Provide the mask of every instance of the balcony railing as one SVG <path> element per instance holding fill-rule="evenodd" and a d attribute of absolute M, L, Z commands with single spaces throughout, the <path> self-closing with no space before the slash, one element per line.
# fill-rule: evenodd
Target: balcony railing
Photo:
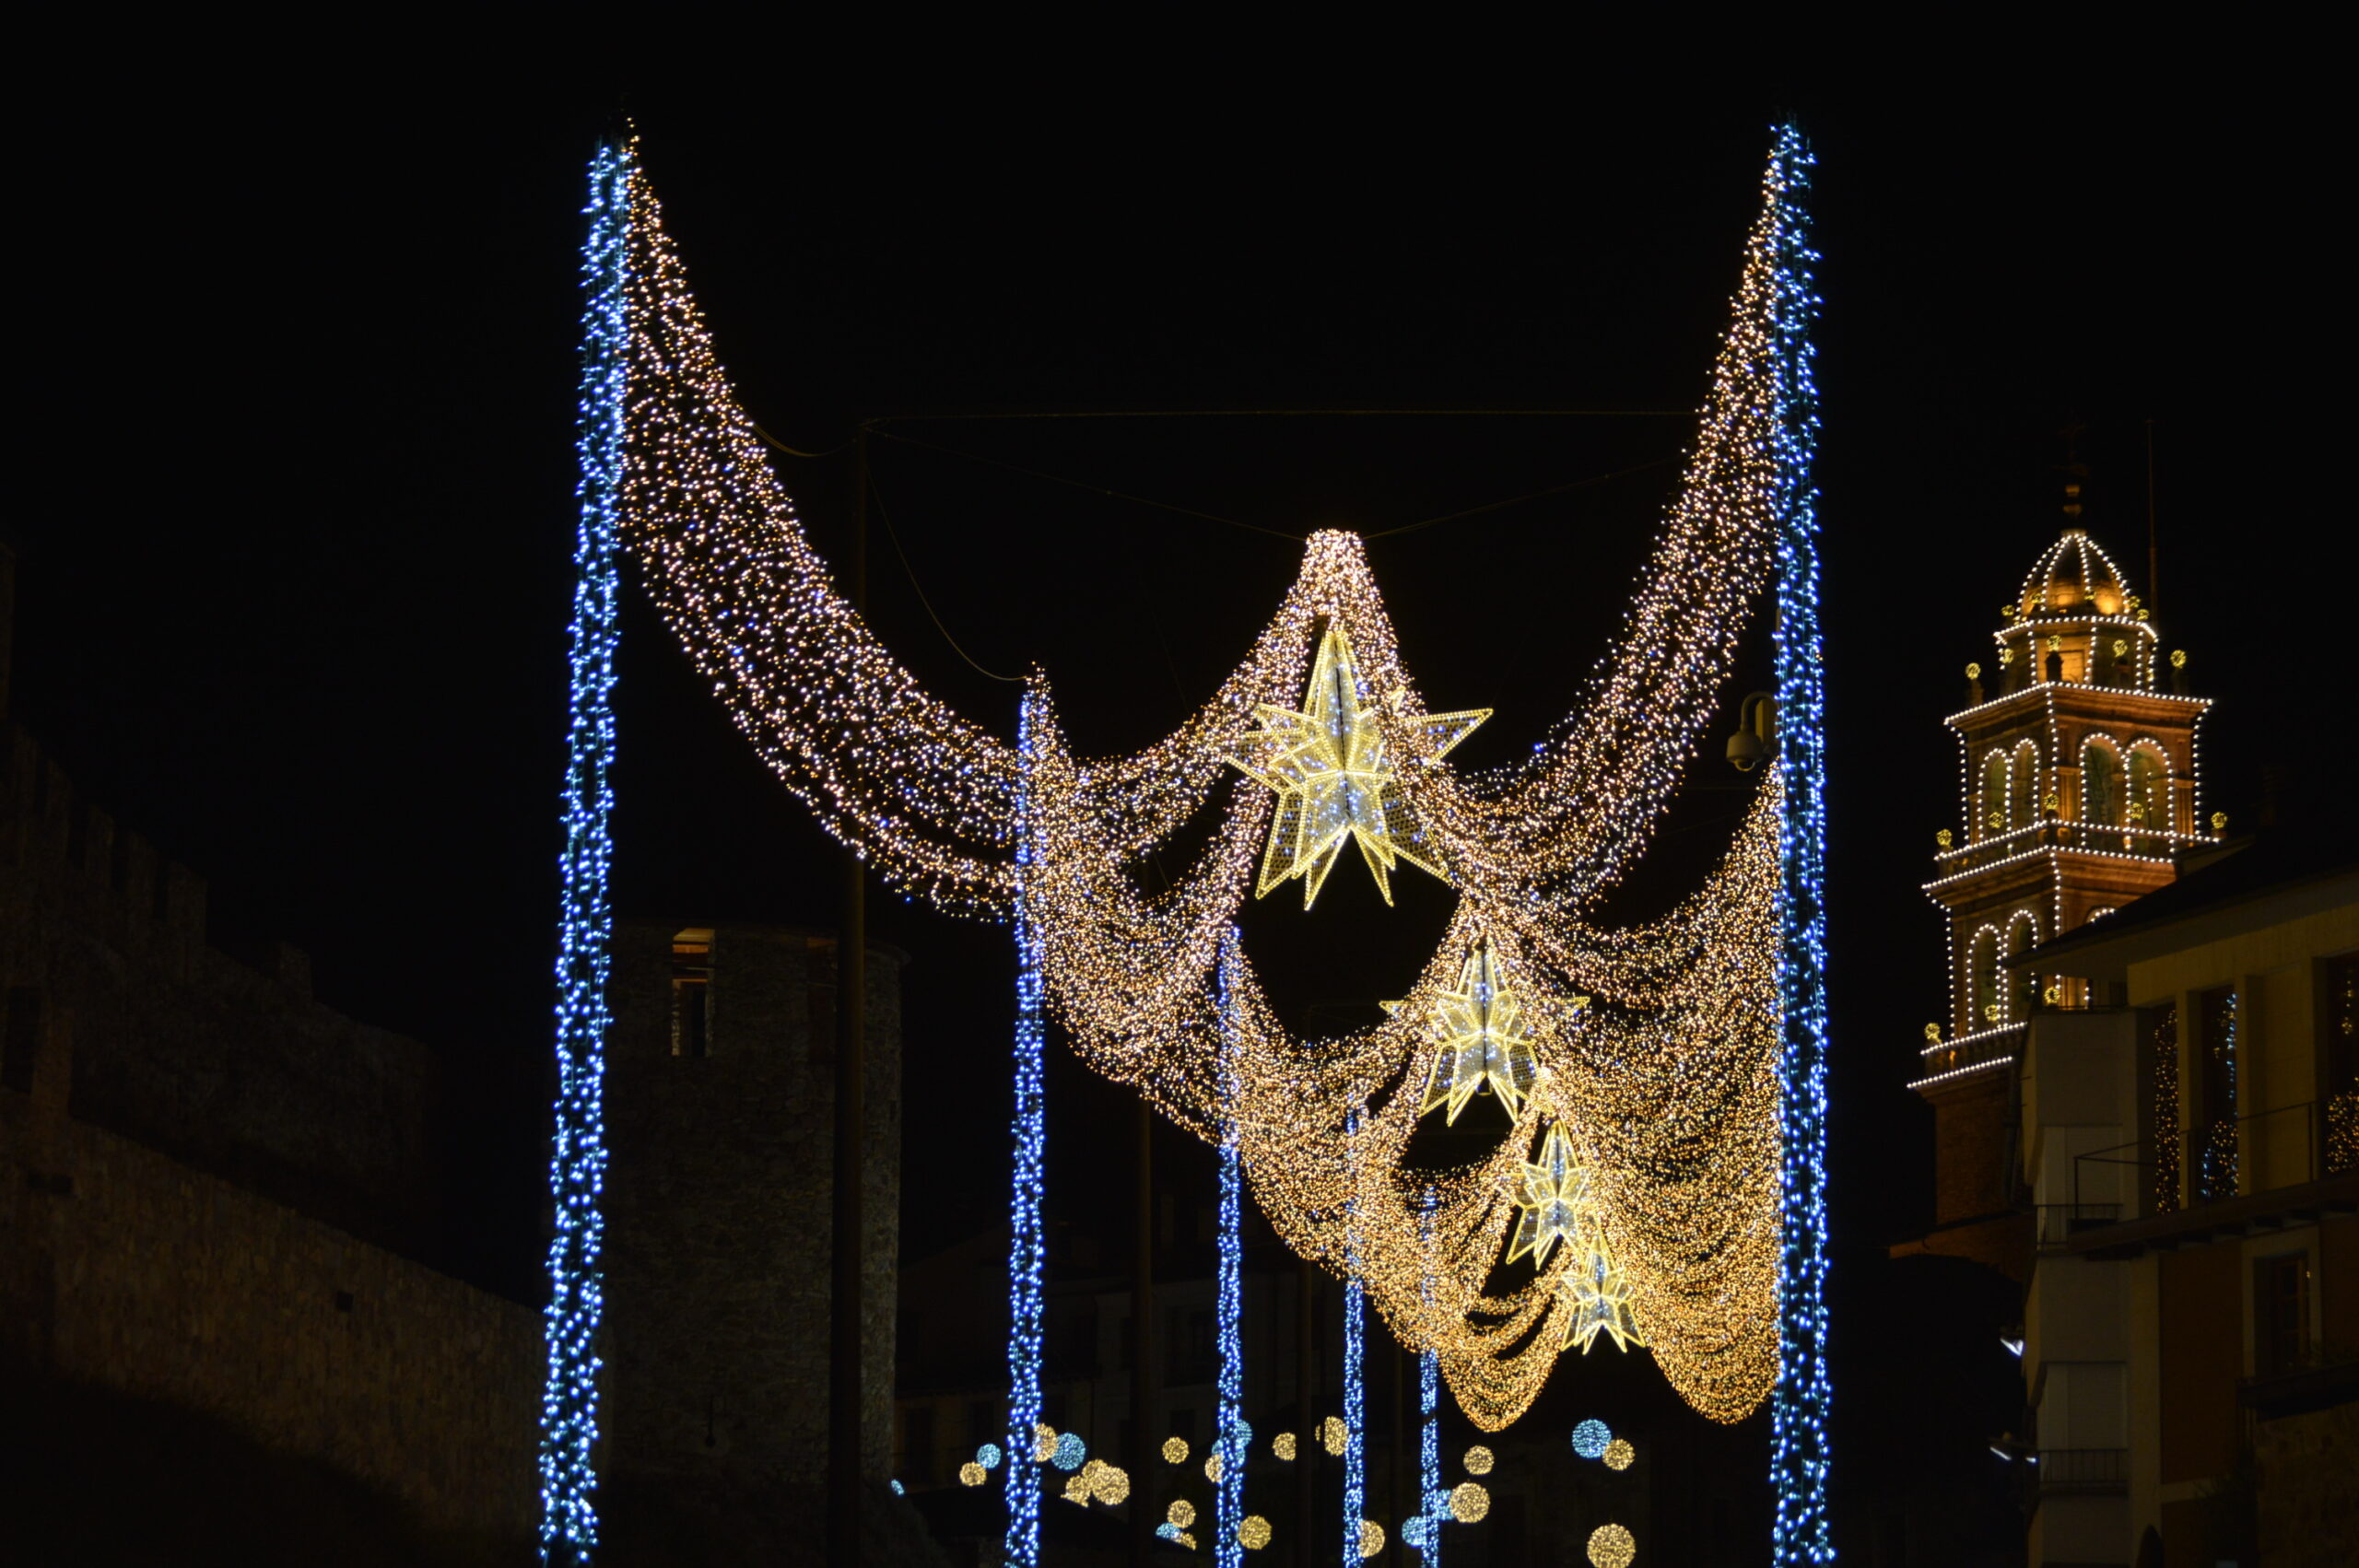
<path fill-rule="evenodd" d="M 2026 1024 L 2013 1022 L 1922 1047 L 1920 1053 L 1923 1075 L 1910 1082 L 1909 1088 L 1921 1088 L 2011 1059 L 2020 1052 L 2026 1032 Z"/>
<path fill-rule="evenodd" d="M 2096 1203 L 2040 1204 L 2035 1206 L 2037 1219 L 2037 1246 L 2044 1250 L 2062 1250 L 2072 1236 L 2078 1231 L 2118 1223 L 2122 1217 L 2122 1204 Z"/>
<path fill-rule="evenodd" d="M 2318 1104 L 2307 1102 L 2228 1118 L 2214 1118 L 2189 1129 L 2184 1158 L 2175 1164 L 2148 1139 L 2074 1156 L 2074 1208 L 2087 1188 L 2119 1187 L 2120 1176 L 2092 1168 L 2098 1166 L 2130 1166 L 2141 1169 L 2140 1187 L 2148 1189 L 2157 1170 L 2183 1169 L 2190 1172 L 2185 1194 L 2142 1190 L 2136 1209 L 2142 1213 L 2164 1211 L 2314 1182 L 2333 1172 L 2323 1167 Z"/>
<path fill-rule="evenodd" d="M 2041 1496 L 2069 1493 L 2119 1493 L 2127 1491 L 2127 1448 L 2042 1448 L 2036 1453 L 2035 1484 Z"/>

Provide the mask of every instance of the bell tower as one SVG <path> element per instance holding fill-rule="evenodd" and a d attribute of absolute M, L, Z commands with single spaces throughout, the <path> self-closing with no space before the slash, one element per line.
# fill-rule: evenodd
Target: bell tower
<path fill-rule="evenodd" d="M 2068 486 L 2070 527 L 2036 561 L 2019 593 L 2001 606 L 1993 665 L 1967 664 L 1966 706 L 1946 720 L 1960 740 L 1960 826 L 1938 833 L 1933 878 L 1924 889 L 1948 917 L 1948 1022 L 1927 1024 L 1918 1089 L 1937 1113 L 1937 1219 L 1928 1249 L 1973 1256 L 2021 1279 L 2028 1267 L 2031 1235 L 2016 1209 L 2015 1062 L 2034 1010 L 2106 1005 L 2077 978 L 2007 975 L 2002 960 L 2071 930 L 2174 880 L 2179 854 L 2217 838 L 2225 820 L 2202 821 L 2197 778 L 2196 732 L 2210 700 L 2187 695 L 2184 652 L 2164 654 L 2154 626 L 2116 565 L 2077 523 L 2077 486 Z"/>

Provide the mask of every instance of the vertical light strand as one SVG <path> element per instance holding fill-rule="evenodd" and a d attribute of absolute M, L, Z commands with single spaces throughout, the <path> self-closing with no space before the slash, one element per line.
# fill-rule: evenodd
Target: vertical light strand
<path fill-rule="evenodd" d="M 1222 936 L 1216 998 L 1221 1021 L 1222 1069 L 1228 1104 L 1221 1144 L 1218 1301 L 1219 1369 L 1217 1441 L 1222 1462 L 1216 1497 L 1215 1529 L 1215 1560 L 1224 1568 L 1241 1568 L 1243 1495 L 1250 1436 L 1242 1413 L 1241 1315 L 1241 1160 L 1236 1111 L 1238 1066 L 1234 1002 L 1238 936 L 1233 925 Z"/>
<path fill-rule="evenodd" d="M 550 1173 L 554 1228 L 548 1256 L 551 1293 L 544 1319 L 546 1364 L 538 1458 L 542 1493 L 542 1560 L 569 1568 L 588 1564 L 597 1543 L 594 1450 L 597 1434 L 603 1181 L 607 1159 L 603 1140 L 603 1049 L 610 1018 L 606 994 L 610 965 L 611 769 L 615 748 L 612 698 L 617 636 L 617 503 L 622 476 L 628 327 L 626 278 L 632 155 L 628 142 L 603 143 L 592 161 L 583 271 L 587 292 L 577 448 L 581 467 L 569 657 L 568 757 L 562 795 L 563 836 L 555 1036 L 557 1074 Z"/>
<path fill-rule="evenodd" d="M 1346 1565 L 1359 1561 L 1365 1507 L 1364 1392 L 1364 1287 L 1359 1276 L 1356 1233 L 1358 1202 L 1360 1110 L 1355 1109 L 1348 1119 L 1346 1150 L 1351 1172 L 1349 1211 L 1346 1231 L 1346 1275 L 1344 1300 L 1343 1371 L 1345 1436 L 1343 1507 L 1344 1550 L 1342 1560 Z"/>
<path fill-rule="evenodd" d="M 1421 1430 L 1419 1469 L 1420 1512 L 1424 1519 L 1421 1558 L 1425 1568 L 1438 1568 L 1441 1559 L 1443 1520 L 1438 1406 L 1439 1386 L 1439 1352 L 1429 1350 L 1420 1355 Z M 1440 1198 L 1429 1188 L 1420 1212 L 1420 1233 L 1426 1257 L 1422 1293 L 1429 1305 L 1433 1291 L 1432 1218 Z"/>
<path fill-rule="evenodd" d="M 1041 1408 L 1044 1242 L 1044 1001 L 1042 948 L 1029 883 L 1039 847 L 1031 783 L 1042 697 L 1037 686 L 1027 690 L 1019 717 L 1019 770 L 1016 803 L 1016 891 L 1017 1000 L 1014 1055 L 1015 1098 L 1010 1257 L 1009 1418 L 1006 1472 L 1008 1520 L 1004 1542 L 1005 1562 L 1019 1568 L 1034 1568 L 1039 1562 L 1040 1487 L 1032 1460 Z"/>
<path fill-rule="evenodd" d="M 1781 1565 L 1831 1563 L 1834 1554 L 1826 1509 L 1829 1387 L 1826 1370 L 1825 1068 L 1826 1031 L 1824 890 L 1824 685 L 1818 604 L 1819 568 L 1812 466 L 1818 419 L 1809 327 L 1816 313 L 1803 195 L 1813 159 L 1796 126 L 1779 128 L 1772 163 L 1776 258 L 1773 291 L 1778 540 L 1775 641 L 1778 765 L 1783 784 L 1780 1129 L 1783 1152 L 1779 1376 L 1773 1400 L 1774 1562 Z"/>

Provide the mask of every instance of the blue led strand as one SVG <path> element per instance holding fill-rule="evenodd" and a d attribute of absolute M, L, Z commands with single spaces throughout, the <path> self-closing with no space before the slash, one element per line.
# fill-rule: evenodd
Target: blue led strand
<path fill-rule="evenodd" d="M 1044 1247 L 1044 998 L 1041 938 L 1026 893 L 1038 852 L 1038 826 L 1031 810 L 1031 779 L 1040 699 L 1037 688 L 1027 690 L 1020 713 L 1018 746 L 1021 764 L 1016 805 L 1017 835 L 1016 943 L 1018 954 L 1017 1005 L 1014 1048 L 1015 1100 L 1010 1262 L 1011 1316 L 1008 1359 L 1010 1379 L 1005 1561 L 1020 1568 L 1036 1568 L 1039 1545 L 1039 1485 L 1029 1459 L 1038 1445 L 1034 1429 L 1040 1419 Z"/>
<path fill-rule="evenodd" d="M 1238 937 L 1233 926 L 1225 933 L 1220 948 L 1216 997 L 1222 1025 L 1224 1081 L 1232 1109 L 1224 1125 L 1221 1149 L 1218 1303 L 1220 1370 L 1218 1390 L 1217 1441 L 1223 1460 L 1215 1500 L 1215 1559 L 1221 1568 L 1241 1568 L 1244 1549 L 1238 1530 L 1243 1521 L 1243 1495 L 1249 1438 L 1242 1413 L 1241 1314 L 1241 1163 L 1238 1129 L 1233 1111 L 1236 1094 L 1233 996 Z"/>
<path fill-rule="evenodd" d="M 1441 1556 L 1441 1467 L 1438 1423 L 1439 1360 L 1438 1352 L 1428 1350 L 1420 1355 L 1420 1389 L 1422 1427 L 1420 1440 L 1420 1494 L 1425 1539 L 1419 1550 L 1424 1568 L 1438 1568 Z M 1430 1303 L 1432 1285 L 1432 1213 L 1438 1201 L 1438 1194 L 1429 1190 L 1419 1218 L 1426 1261 L 1422 1282 L 1426 1300 Z"/>
<path fill-rule="evenodd" d="M 1819 565 L 1812 469 L 1818 419 L 1808 326 L 1817 312 L 1803 196 L 1813 160 L 1796 126 L 1780 127 L 1768 175 L 1775 210 L 1773 304 L 1779 535 L 1775 643 L 1778 769 L 1783 789 L 1780 1123 L 1784 1163 L 1781 1220 L 1780 1372 L 1773 1404 L 1774 1562 L 1781 1565 L 1829 1563 L 1835 1557 L 1826 1510 L 1829 1387 L 1826 1370 L 1826 1082 L 1825 932 L 1824 908 L 1824 688 L 1818 603 Z"/>
<path fill-rule="evenodd" d="M 1346 1276 L 1344 1296 L 1344 1359 L 1343 1375 L 1346 1439 L 1344 1472 L 1344 1563 L 1358 1562 L 1365 1506 L 1363 1344 L 1364 1287 L 1360 1279 L 1355 1225 L 1346 1223 Z M 1354 1196 L 1347 1206 L 1356 1222 L 1357 1209 L 1359 1111 L 1355 1108 L 1347 1124 L 1347 1146 Z"/>
<path fill-rule="evenodd" d="M 538 1457 L 542 1498 L 542 1561 L 571 1567 L 587 1563 L 597 1543 L 593 1451 L 597 1436 L 597 1340 L 602 1316 L 600 1202 L 606 1160 L 603 1138 L 603 1048 L 610 1020 L 606 993 L 610 965 L 611 768 L 615 747 L 612 693 L 617 637 L 617 499 L 622 476 L 628 325 L 625 287 L 633 160 L 628 143 L 602 144 L 592 162 L 583 266 L 586 303 L 577 447 L 581 471 L 575 555 L 576 584 L 570 626 L 568 758 L 562 794 L 564 828 L 555 1043 L 558 1078 L 550 1172 L 555 1227 L 547 1258 L 552 1294 L 544 1317 L 546 1364 Z"/>

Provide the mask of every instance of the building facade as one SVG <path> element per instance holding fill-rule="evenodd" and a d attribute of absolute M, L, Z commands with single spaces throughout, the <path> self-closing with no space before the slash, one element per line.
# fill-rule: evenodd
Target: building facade
<path fill-rule="evenodd" d="M 1896 1252 L 1948 1254 L 1987 1265 L 2021 1287 L 2025 1410 L 1991 1445 L 2020 1483 L 2028 1562 L 2045 1566 L 2347 1562 L 2359 1547 L 2359 870 L 2330 837 L 2293 833 L 2231 841 L 2200 798 L 2196 735 L 2207 704 L 2184 690 L 2184 656 L 2165 655 L 2144 612 L 2109 558 L 2076 527 L 2046 551 L 2001 616 L 1994 678 L 1969 665 L 1967 705 L 1948 720 L 1961 742 L 1961 828 L 1942 832 L 1930 895 L 1949 918 L 1948 1022 L 1927 1025 L 1918 1089 L 1936 1116 L 1936 1226 Z"/>

